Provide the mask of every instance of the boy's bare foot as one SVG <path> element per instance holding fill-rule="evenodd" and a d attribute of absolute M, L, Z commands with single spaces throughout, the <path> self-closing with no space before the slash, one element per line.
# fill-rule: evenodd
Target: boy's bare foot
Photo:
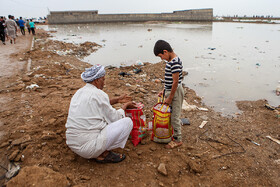
<path fill-rule="evenodd" d="M 176 141 L 172 141 L 168 143 L 165 147 L 167 149 L 172 149 L 180 146 L 184 143 L 182 141 L 178 142 Z"/>

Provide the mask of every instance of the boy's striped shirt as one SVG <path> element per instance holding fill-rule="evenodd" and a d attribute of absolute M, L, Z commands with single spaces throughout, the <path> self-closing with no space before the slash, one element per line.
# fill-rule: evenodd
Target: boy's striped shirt
<path fill-rule="evenodd" d="M 166 90 L 170 91 L 172 87 L 173 81 L 172 74 L 178 72 L 179 72 L 179 80 L 178 84 L 181 84 L 183 78 L 182 74 L 182 70 L 183 68 L 182 63 L 179 57 L 176 57 L 171 60 L 171 61 L 166 63 L 165 72 L 165 90 Z"/>

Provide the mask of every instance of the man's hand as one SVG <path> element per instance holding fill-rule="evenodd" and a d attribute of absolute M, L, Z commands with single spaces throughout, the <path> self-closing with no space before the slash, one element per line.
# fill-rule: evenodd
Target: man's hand
<path fill-rule="evenodd" d="M 128 94 L 124 94 L 118 97 L 118 103 L 125 103 L 131 101 L 132 101 L 132 97 L 128 96 L 126 95 Z"/>
<path fill-rule="evenodd" d="M 137 107 L 135 102 L 129 102 L 125 103 L 122 107 L 123 110 L 130 109 L 136 109 Z"/>

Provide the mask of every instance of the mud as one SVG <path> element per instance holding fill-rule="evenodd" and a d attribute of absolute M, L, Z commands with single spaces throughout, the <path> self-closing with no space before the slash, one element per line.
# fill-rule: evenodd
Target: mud
<path fill-rule="evenodd" d="M 182 126 L 183 146 L 172 150 L 165 149 L 163 144 L 154 143 L 150 139 L 150 132 L 137 147 L 133 146 L 129 139 L 125 148 L 116 150 L 127 155 L 126 160 L 118 164 L 99 164 L 92 160 L 82 158 L 72 152 L 65 143 L 65 125 L 69 106 L 71 98 L 77 90 L 86 84 L 80 79 L 81 72 L 90 65 L 79 60 L 81 56 L 86 56 L 90 50 L 97 50 L 99 44 L 89 43 L 84 45 L 83 49 L 79 51 L 80 46 L 49 40 L 47 32 L 41 31 L 37 35 L 33 51 L 28 48 L 9 57 L 10 60 L 22 58 L 25 63 L 28 59 L 32 59 L 31 72 L 19 71 L 7 78 L 1 77 L 0 91 L 1 103 L 1 131 L 5 133 L 1 139 L 0 146 L 1 165 L 7 167 L 8 162 L 15 162 L 21 165 L 21 169 L 18 175 L 9 181 L 7 179 L 1 180 L 1 185 L 14 186 L 28 186 L 32 185 L 53 186 L 59 184 L 63 186 L 198 186 L 256 186 L 280 186 L 279 173 L 280 145 L 266 138 L 267 135 L 280 140 L 280 120 L 278 110 L 271 110 L 265 107 L 266 100 L 250 101 L 239 101 L 236 106 L 244 112 L 233 117 L 225 117 L 204 105 L 194 91 L 185 86 L 185 100 L 190 104 L 199 107 L 208 108 L 208 112 L 196 109 L 182 112 L 182 117 L 189 119 L 190 125 Z M 116 68 L 108 66 L 104 90 L 111 97 L 126 93 L 136 101 L 145 104 L 144 111 L 149 121 L 153 118 L 151 109 L 157 101 L 157 92 L 163 88 L 163 84 L 156 79 L 163 79 L 164 63 L 160 62 L 156 64 L 144 63 L 144 66 L 135 66 Z M 164 166 L 166 170 L 163 175 L 158 169 L 159 165 Z M 198 128 L 202 121 L 209 121 L 203 128 Z M 245 139 L 247 138 L 260 144 L 260 147 Z M 143 70 L 137 74 L 133 73 L 134 68 Z M 73 51 L 66 54 L 56 53 L 59 51 Z M 129 76 L 119 76 L 121 72 L 129 73 Z M 33 84 L 38 85 L 30 89 L 25 88 Z M 116 109 L 121 106 L 115 104 Z M 2 175 L 6 171 L 0 170 Z"/>

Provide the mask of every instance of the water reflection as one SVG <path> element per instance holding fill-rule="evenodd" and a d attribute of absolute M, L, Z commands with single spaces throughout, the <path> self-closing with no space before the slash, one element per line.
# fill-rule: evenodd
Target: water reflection
<path fill-rule="evenodd" d="M 54 35 L 56 39 L 68 42 L 81 43 L 79 42 L 90 41 L 101 44 L 103 47 L 95 53 L 84 59 L 84 61 L 92 63 L 99 63 L 105 65 L 128 65 L 133 64 L 137 61 L 150 62 L 154 63 L 161 60 L 153 55 L 153 49 L 154 43 L 159 39 L 163 39 L 169 41 L 177 54 L 182 60 L 184 64 L 184 69 L 190 73 L 184 80 L 185 84 L 196 91 L 199 96 L 203 97 L 203 101 L 209 106 L 213 106 L 216 110 L 226 114 L 231 114 L 238 111 L 235 105 L 235 101 L 240 100 L 248 100 L 267 99 L 270 104 L 278 106 L 280 103 L 280 97 L 276 96 L 274 91 L 279 83 L 280 79 L 280 56 L 278 52 L 280 41 L 280 24 L 259 24 L 237 23 L 215 23 L 211 24 L 201 23 L 184 23 L 168 24 L 162 23 L 160 24 L 94 24 L 72 25 L 59 25 L 49 26 L 49 29 L 54 29 L 58 31 Z"/>

